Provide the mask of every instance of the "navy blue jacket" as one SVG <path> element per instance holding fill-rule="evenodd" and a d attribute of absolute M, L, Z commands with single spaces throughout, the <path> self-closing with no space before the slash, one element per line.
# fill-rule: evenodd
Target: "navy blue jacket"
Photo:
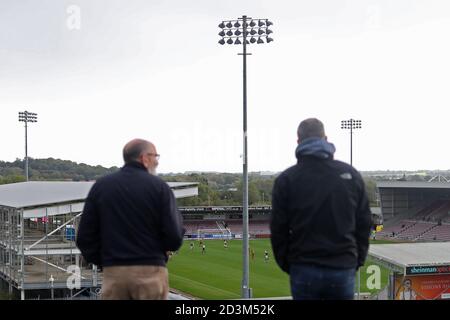
<path fill-rule="evenodd" d="M 181 246 L 184 233 L 181 215 L 177 209 L 175 198 L 168 184 L 158 177 L 149 174 L 144 166 L 136 161 L 126 165 L 117 172 L 101 178 L 93 185 L 86 200 L 78 231 L 76 243 L 86 261 L 101 266 L 148 265 L 165 266 L 167 260 L 166 251 L 175 251 Z"/>
<path fill-rule="evenodd" d="M 331 158 L 323 160 L 313 156 L 301 156 L 297 164 L 282 172 L 275 182 L 272 195 L 271 240 L 275 258 L 281 269 L 288 273 L 292 264 L 307 264 L 341 269 L 352 268 L 357 268 L 363 265 L 368 251 L 371 222 L 371 214 L 363 180 L 361 176 L 354 168 L 349 165 Z"/>

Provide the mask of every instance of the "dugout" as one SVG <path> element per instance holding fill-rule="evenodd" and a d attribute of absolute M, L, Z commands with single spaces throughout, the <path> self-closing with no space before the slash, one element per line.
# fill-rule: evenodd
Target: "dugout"
<path fill-rule="evenodd" d="M 370 245 L 369 254 L 373 261 L 387 268 L 390 272 L 388 286 L 388 300 L 450 300 L 450 242 L 432 243 L 412 243 L 390 244 L 382 244 Z"/>

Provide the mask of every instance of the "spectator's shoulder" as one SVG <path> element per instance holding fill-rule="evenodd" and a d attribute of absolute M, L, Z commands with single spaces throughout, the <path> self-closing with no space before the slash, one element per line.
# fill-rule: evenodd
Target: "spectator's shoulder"
<path fill-rule="evenodd" d="M 115 180 L 119 176 L 120 172 L 120 171 L 112 173 L 103 176 L 99 178 L 96 180 L 94 185 L 92 186 L 97 188 L 101 186 L 109 183 Z"/>
<path fill-rule="evenodd" d="M 342 161 L 333 159 L 332 162 L 335 167 L 340 170 L 351 171 L 355 170 L 351 165 Z"/>
<path fill-rule="evenodd" d="M 275 179 L 275 184 L 280 185 L 284 185 L 289 181 L 290 177 L 294 176 L 296 172 L 298 169 L 298 165 L 294 165 L 286 169 L 279 174 Z"/>
<path fill-rule="evenodd" d="M 340 170 L 340 171 L 347 172 L 351 173 L 356 176 L 361 177 L 361 174 L 358 172 L 359 171 L 349 164 L 338 160 L 333 160 L 333 164 L 334 163 L 336 168 Z"/>
<path fill-rule="evenodd" d="M 333 160 L 333 164 L 334 163 L 339 175 L 341 175 L 350 174 L 350 178 L 356 182 L 357 183 L 363 185 L 364 181 L 361 174 L 352 166 L 347 163 L 337 160 Z"/>
<path fill-rule="evenodd" d="M 288 174 L 287 173 L 287 169 L 285 170 L 278 174 L 279 175 L 275 177 L 274 183 L 277 184 L 286 179 Z"/>
<path fill-rule="evenodd" d="M 161 192 L 165 193 L 171 189 L 168 182 L 167 182 L 161 178 L 155 175 L 151 175 L 149 174 L 146 178 L 154 188 L 155 188 Z"/>
<path fill-rule="evenodd" d="M 293 174 L 299 169 L 299 165 L 297 164 L 288 168 L 281 172 L 279 176 L 277 178 L 285 179 L 292 175 Z"/>
<path fill-rule="evenodd" d="M 149 174 L 149 179 L 151 179 L 155 184 L 168 186 L 168 182 L 167 182 L 160 177 L 158 176 Z"/>
<path fill-rule="evenodd" d="M 97 179 L 91 189 L 91 191 L 109 190 L 110 187 L 114 185 L 123 178 L 123 174 L 122 169 L 121 169 L 117 171 L 103 176 Z"/>

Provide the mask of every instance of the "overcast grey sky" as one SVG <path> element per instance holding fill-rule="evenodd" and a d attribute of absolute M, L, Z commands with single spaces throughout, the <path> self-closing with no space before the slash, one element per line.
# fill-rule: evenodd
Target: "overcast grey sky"
<path fill-rule="evenodd" d="M 240 172 L 242 168 L 242 60 L 240 46 L 218 45 L 220 20 L 236 19 L 244 14 L 256 18 L 267 18 L 273 21 L 274 43 L 250 46 L 248 61 L 249 171 L 281 171 L 295 162 L 296 129 L 301 119 L 315 116 L 323 121 L 329 140 L 337 147 L 336 158 L 349 163 L 350 134 L 340 128 L 341 121 L 352 118 L 362 120 L 363 128 L 354 134 L 354 166 L 361 170 L 392 169 L 450 169 L 450 149 L 447 145 L 450 101 L 450 2 L 427 0 L 317 0 L 311 1 L 111 0 L 0 0 L 0 160 L 10 161 L 24 156 L 24 127 L 18 120 L 17 112 L 26 110 L 38 113 L 38 122 L 29 127 L 29 156 L 36 158 L 52 157 L 105 166 L 122 166 L 121 149 L 128 140 L 139 137 L 153 141 L 161 155 L 159 172 L 178 172 L 194 170 Z"/>

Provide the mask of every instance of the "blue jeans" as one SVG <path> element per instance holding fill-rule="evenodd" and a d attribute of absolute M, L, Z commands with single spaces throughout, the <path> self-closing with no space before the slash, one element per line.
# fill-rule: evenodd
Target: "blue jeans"
<path fill-rule="evenodd" d="M 309 265 L 292 265 L 290 268 L 290 279 L 292 295 L 294 300 L 354 300 L 354 294 L 355 276 L 356 272 L 355 268 L 347 269 L 338 269 Z"/>

